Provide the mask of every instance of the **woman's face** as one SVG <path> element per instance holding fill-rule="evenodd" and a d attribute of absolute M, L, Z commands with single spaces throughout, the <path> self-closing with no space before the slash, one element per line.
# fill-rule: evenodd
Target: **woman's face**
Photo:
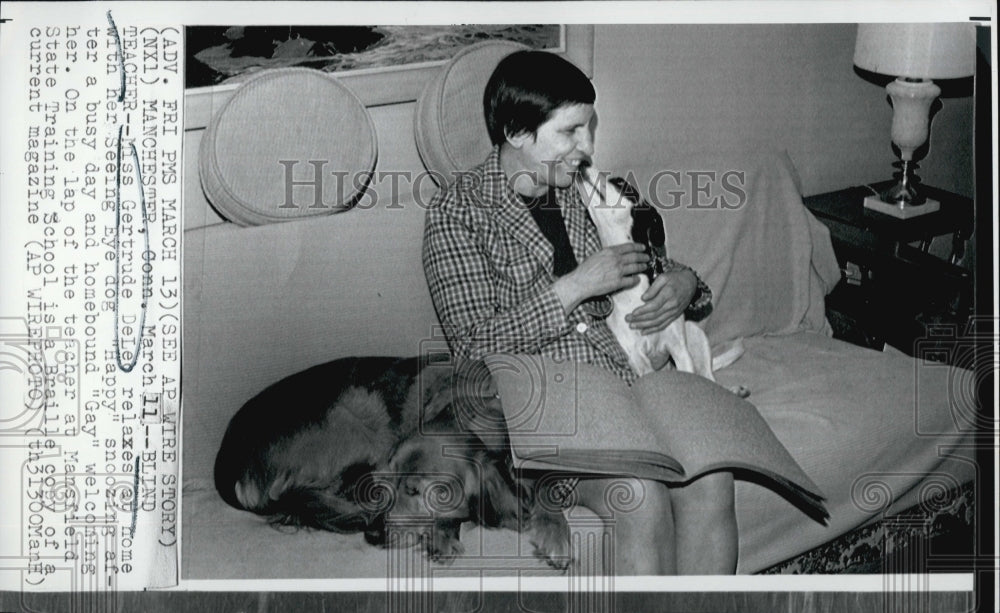
<path fill-rule="evenodd" d="M 572 185 L 581 162 L 588 160 L 593 154 L 593 123 L 595 112 L 592 104 L 569 104 L 556 108 L 547 120 L 539 126 L 535 133 L 521 133 L 508 138 L 515 154 L 512 160 L 516 163 L 517 168 L 505 168 L 516 191 L 526 196 L 541 196 L 551 187 L 565 188 Z"/>

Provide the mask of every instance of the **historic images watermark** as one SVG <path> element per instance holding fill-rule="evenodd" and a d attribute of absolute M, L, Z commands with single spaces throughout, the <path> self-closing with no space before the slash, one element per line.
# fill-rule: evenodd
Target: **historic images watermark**
<path fill-rule="evenodd" d="M 291 210 L 319 210 L 370 209 L 381 205 L 389 209 L 403 207 L 406 201 L 424 209 L 435 206 L 435 199 L 427 194 L 433 194 L 436 187 L 462 182 L 480 182 L 482 174 L 472 171 L 456 171 L 448 175 L 431 170 L 417 172 L 386 170 L 352 172 L 331 168 L 327 160 L 279 160 L 283 173 L 284 196 L 282 202 L 273 204 L 276 209 Z M 627 170 L 622 173 L 600 172 L 602 182 L 613 176 L 620 176 L 644 193 L 649 203 L 660 210 L 669 211 L 683 208 L 710 210 L 738 210 L 748 202 L 746 171 L 737 169 L 723 171 L 659 169 L 647 181 L 640 181 L 635 171 Z M 496 177 L 501 180 L 511 180 L 524 174 L 535 181 L 542 179 L 541 174 L 522 170 L 514 177 Z M 556 171 L 554 162 L 546 164 L 549 184 Z M 390 201 L 385 203 L 380 193 L 390 193 Z M 348 192 L 358 194 L 346 203 Z"/>
<path fill-rule="evenodd" d="M 944 432 L 943 425 L 982 443 L 992 442 L 997 425 L 993 407 L 988 401 L 990 386 L 994 384 L 1000 367 L 1000 357 L 995 330 L 996 319 L 989 317 L 973 317 L 963 326 L 946 323 L 929 324 L 923 336 L 915 340 L 913 347 L 914 363 L 914 427 L 917 434 L 923 436 L 935 436 Z M 929 412 L 923 409 L 926 401 L 943 388 L 946 392 L 951 420 L 948 424 L 933 423 Z"/>

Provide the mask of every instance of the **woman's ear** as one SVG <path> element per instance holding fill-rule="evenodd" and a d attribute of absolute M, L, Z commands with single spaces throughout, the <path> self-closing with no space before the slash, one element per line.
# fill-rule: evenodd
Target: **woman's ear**
<path fill-rule="evenodd" d="M 516 133 L 512 133 L 505 129 L 505 136 L 508 143 L 513 147 L 519 149 L 523 147 L 527 142 L 535 140 L 535 134 L 526 130 L 522 130 Z"/>

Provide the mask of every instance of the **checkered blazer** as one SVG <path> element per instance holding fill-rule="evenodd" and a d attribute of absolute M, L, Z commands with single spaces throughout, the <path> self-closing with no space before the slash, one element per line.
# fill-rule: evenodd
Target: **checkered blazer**
<path fill-rule="evenodd" d="M 538 354 L 592 364 L 611 370 L 631 384 L 637 376 L 605 320 L 612 307 L 608 296 L 588 300 L 567 315 L 553 290 L 553 248 L 521 200 L 511 191 L 499 160 L 499 147 L 495 147 L 487 159 L 435 196 L 426 216 L 423 244 L 423 264 L 432 300 L 453 354 L 465 359 L 481 359 L 491 353 Z M 600 239 L 576 188 L 556 189 L 571 246 L 579 263 L 601 248 Z M 699 279 L 699 290 L 687 311 L 704 317 L 711 308 L 711 290 Z M 687 267 L 668 260 L 666 270 Z"/>

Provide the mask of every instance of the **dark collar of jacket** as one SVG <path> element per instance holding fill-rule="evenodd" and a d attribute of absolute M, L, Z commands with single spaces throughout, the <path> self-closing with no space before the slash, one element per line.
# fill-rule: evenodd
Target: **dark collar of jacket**
<path fill-rule="evenodd" d="M 500 164 L 500 146 L 495 146 L 482 167 L 483 176 L 478 184 L 478 199 L 492 207 L 491 213 L 497 224 L 528 249 L 543 264 L 551 283 L 555 281 L 554 268 L 554 248 L 542 232 L 526 206 L 511 188 L 507 177 Z M 590 255 L 601 249 L 600 239 L 576 188 L 556 188 L 556 200 L 562 211 L 567 231 L 577 262 L 581 262 Z M 611 303 L 609 298 L 601 297 L 585 301 L 582 306 L 593 317 L 604 318 L 610 313 Z"/>

